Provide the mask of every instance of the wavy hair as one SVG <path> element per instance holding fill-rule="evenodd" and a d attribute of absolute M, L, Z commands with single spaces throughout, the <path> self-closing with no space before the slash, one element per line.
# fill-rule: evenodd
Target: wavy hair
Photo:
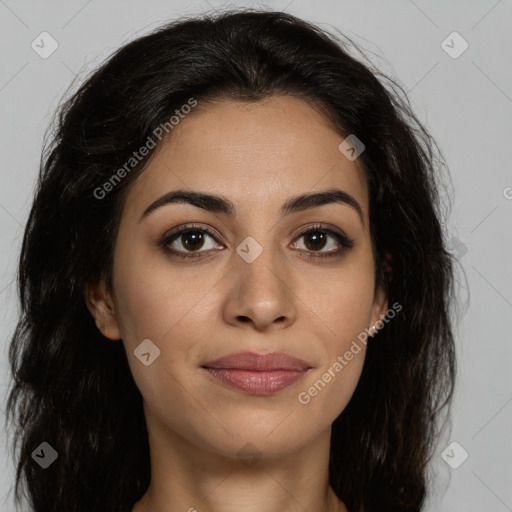
<path fill-rule="evenodd" d="M 336 35 L 289 14 L 249 9 L 238 9 L 174 20 L 122 46 L 89 75 L 77 91 L 59 105 L 49 143 L 45 140 L 35 195 L 25 229 L 17 273 L 20 316 L 9 347 L 12 382 L 7 405 L 7 419 L 15 424 L 16 504 L 25 486 L 33 512 L 129 512 L 150 485 L 149 448 L 141 395 L 131 375 L 123 345 L 107 341 L 98 330 L 84 302 L 85 285 L 104 278 L 112 292 L 113 249 L 126 192 L 151 159 L 151 153 L 145 157 L 101 200 L 95 192 L 192 96 L 199 104 L 221 98 L 253 102 L 278 94 L 294 95 L 319 108 L 342 137 L 354 133 L 367 147 L 359 158 L 368 184 L 371 239 L 374 248 L 376 285 L 384 287 L 390 303 L 398 302 L 404 309 L 369 342 L 361 378 L 349 403 L 332 425 L 329 484 L 351 512 L 420 512 L 428 495 L 428 465 L 438 438 L 446 425 L 454 388 L 456 365 L 451 308 L 454 297 L 454 262 L 443 235 L 442 157 L 437 145 L 413 113 L 403 87 L 367 62 L 350 55 L 359 48 L 346 37 Z M 32 453 L 45 440 L 58 452 L 58 462 L 43 471 L 32 459 Z"/>

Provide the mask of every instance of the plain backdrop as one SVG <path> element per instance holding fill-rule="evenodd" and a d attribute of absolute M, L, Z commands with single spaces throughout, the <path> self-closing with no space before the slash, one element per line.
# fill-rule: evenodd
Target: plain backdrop
<path fill-rule="evenodd" d="M 328 0 L 311 2 L 304 0 L 278 0 L 265 3 L 240 2 L 236 4 L 287 11 L 330 29 L 338 29 L 364 48 L 382 69 L 397 78 L 408 92 L 414 111 L 436 139 L 448 163 L 454 190 L 452 214 L 447 227 L 453 252 L 458 256 L 468 282 L 461 282 L 462 302 L 469 301 L 466 309 L 463 305 L 457 339 L 459 373 L 452 417 L 452 427 L 431 466 L 438 476 L 427 508 L 428 512 L 512 512 L 512 440 L 512 345 L 508 321 L 512 316 L 512 143 L 512 0 L 448 1 L 405 0 L 369 1 Z M 9 382 L 7 348 L 18 316 L 15 273 L 24 226 L 32 199 L 44 134 L 53 112 L 75 76 L 81 82 L 85 75 L 121 44 L 181 14 L 199 14 L 235 4 L 211 1 L 184 2 L 175 0 L 101 1 L 28 1 L 0 0 L 0 79 L 1 133 L 0 210 L 1 390 L 3 411 Z M 0 482 L 0 511 L 14 512 L 12 497 L 14 471 L 6 436 L 2 430 Z M 30 46 L 45 31 L 59 44 L 56 51 L 44 59 Z M 453 442 L 447 453 L 460 460 L 467 451 L 468 459 L 455 469 L 448 465 L 442 451 Z"/>

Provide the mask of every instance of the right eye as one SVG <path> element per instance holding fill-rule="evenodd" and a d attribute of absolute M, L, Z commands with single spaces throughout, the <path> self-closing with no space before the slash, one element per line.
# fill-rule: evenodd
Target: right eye
<path fill-rule="evenodd" d="M 207 228 L 187 225 L 181 226 L 165 237 L 159 244 L 165 252 L 172 256 L 176 256 L 184 258 L 193 258 L 200 257 L 201 253 L 208 252 L 205 250 L 199 251 L 205 244 L 206 237 L 217 241 L 215 234 Z M 211 247 L 207 247 L 207 250 L 215 248 L 215 243 Z"/>

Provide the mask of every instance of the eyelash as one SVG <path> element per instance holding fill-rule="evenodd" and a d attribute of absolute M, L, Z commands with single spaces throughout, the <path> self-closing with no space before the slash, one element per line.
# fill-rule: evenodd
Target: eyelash
<path fill-rule="evenodd" d="M 185 225 L 177 228 L 171 233 L 158 242 L 158 246 L 162 248 L 165 253 L 174 256 L 185 259 L 201 258 L 206 251 L 186 252 L 176 250 L 169 247 L 170 244 L 182 234 L 192 232 L 199 232 L 206 233 L 214 239 L 218 243 L 216 234 L 206 227 L 201 227 L 194 225 Z M 354 241 L 345 235 L 319 225 L 315 225 L 302 232 L 298 235 L 297 240 L 306 235 L 312 232 L 320 232 L 328 234 L 335 238 L 342 248 L 334 251 L 323 252 L 306 251 L 314 256 L 307 256 L 308 259 L 315 259 L 332 258 L 338 256 L 354 246 Z"/>

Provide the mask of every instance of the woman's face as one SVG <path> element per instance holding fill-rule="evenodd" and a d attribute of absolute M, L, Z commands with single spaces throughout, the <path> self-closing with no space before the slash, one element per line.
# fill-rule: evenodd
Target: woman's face
<path fill-rule="evenodd" d="M 148 427 L 184 444 L 234 458 L 249 445 L 264 456 L 289 454 L 325 434 L 351 398 L 361 373 L 366 350 L 357 337 L 384 315 L 388 303 L 380 292 L 374 296 L 374 263 L 369 231 L 368 194 L 362 169 L 337 148 L 343 140 L 307 102 L 291 97 L 275 96 L 265 101 L 250 103 L 223 100 L 196 110 L 179 122 L 127 194 L 114 252 L 113 297 L 103 295 L 99 324 L 107 338 L 122 338 L 133 376 L 142 395 Z M 240 352 L 257 354 L 284 353 L 304 361 L 308 370 L 292 372 L 283 360 L 269 365 L 274 371 L 247 370 L 247 359 L 237 360 L 242 369 L 206 370 L 206 364 L 218 358 Z M 177 190 L 217 196 L 232 204 L 233 214 L 181 202 L 165 202 L 143 214 L 158 198 Z M 355 203 L 303 201 L 283 214 L 282 207 L 298 196 L 306 196 L 336 189 L 352 197 Z M 194 224 L 193 230 L 172 238 L 176 228 Z M 344 356 L 357 341 L 360 351 L 350 359 Z M 337 233 L 353 241 L 353 247 L 345 246 L 335 237 Z M 343 358 L 342 370 L 336 365 Z"/>

